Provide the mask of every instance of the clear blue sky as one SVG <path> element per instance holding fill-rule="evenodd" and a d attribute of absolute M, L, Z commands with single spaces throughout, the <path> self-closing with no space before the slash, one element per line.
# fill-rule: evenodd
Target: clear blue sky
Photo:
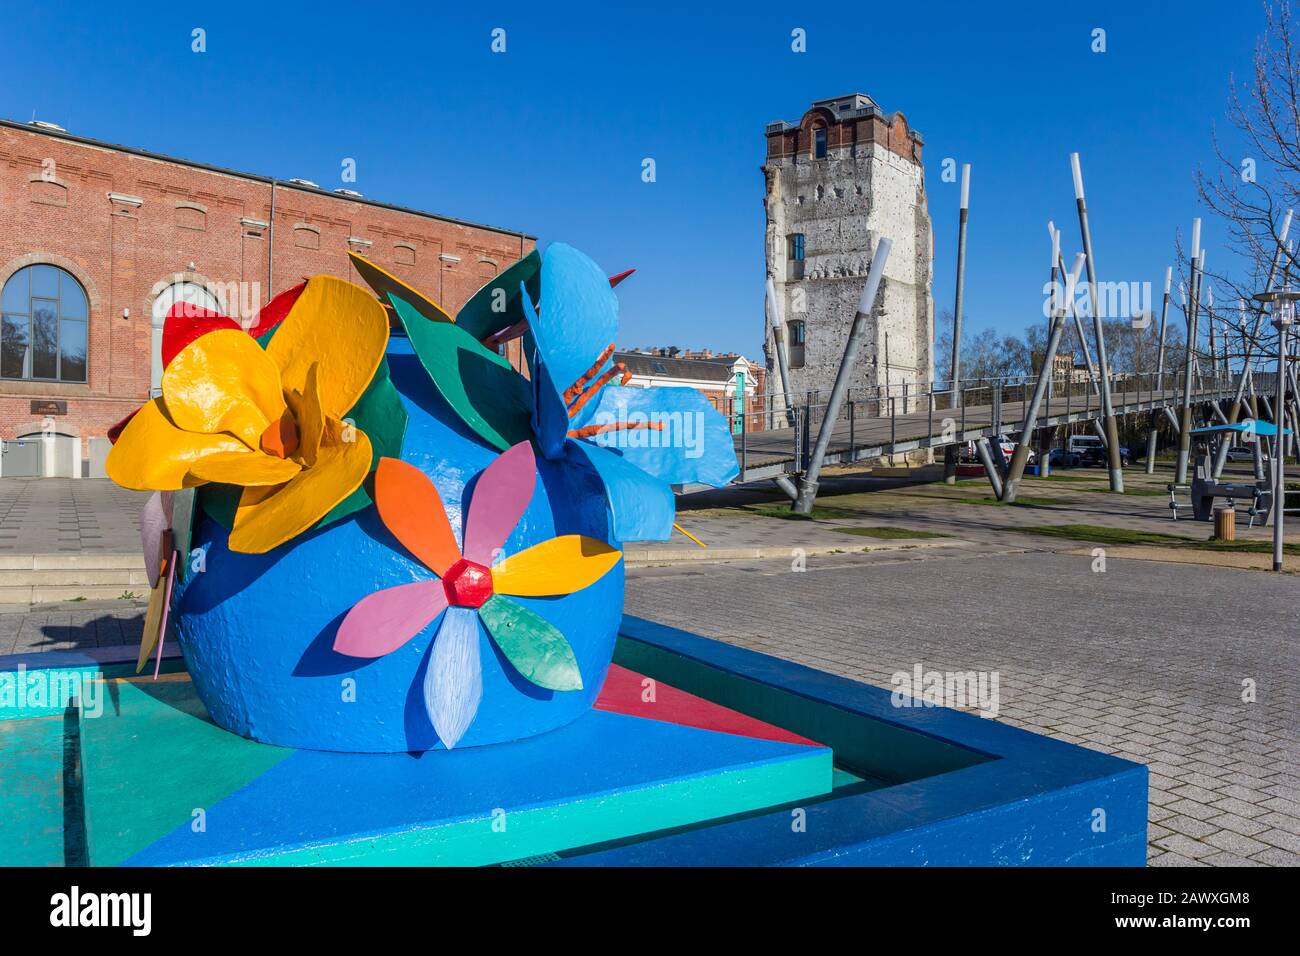
<path fill-rule="evenodd" d="M 762 337 L 764 124 L 774 119 L 797 120 L 812 100 L 862 90 L 888 110 L 901 110 L 924 136 L 927 182 L 934 225 L 936 314 L 952 304 L 957 187 L 939 180 L 944 157 L 974 164 L 966 327 L 1018 331 L 1041 315 L 1049 216 L 1064 226 L 1067 255 L 1079 245 L 1067 153 L 1081 151 L 1101 279 L 1161 283 L 1176 233 L 1196 215 L 1194 164 L 1210 161 L 1210 124 L 1223 119 L 1229 73 L 1245 76 L 1262 16 L 1255 2 L 1060 3 L 734 4 L 485 4 L 481 12 L 429 3 L 69 4 L 47 1 L 7 5 L 1 41 L 0 115 L 25 122 L 35 114 L 86 136 L 249 171 L 339 187 L 342 158 L 357 160 L 358 187 L 366 196 L 571 242 L 613 271 L 636 265 L 640 273 L 622 287 L 622 345 L 672 344 L 760 353 Z M 1206 221 L 1211 268 L 1224 262 L 1221 226 Z M 807 30 L 808 52 L 791 53 L 790 32 Z M 494 27 L 506 29 L 507 53 L 489 51 Z M 641 182 L 642 158 L 656 159 L 657 183 Z M 1107 30 L 1105 54 L 1089 51 L 1094 27 Z M 190 52 L 194 27 L 206 29 L 207 53 Z"/>

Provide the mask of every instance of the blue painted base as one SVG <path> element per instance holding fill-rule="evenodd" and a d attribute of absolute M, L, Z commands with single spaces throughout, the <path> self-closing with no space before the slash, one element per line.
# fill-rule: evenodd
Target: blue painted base
<path fill-rule="evenodd" d="M 812 776 L 768 774 L 779 763 L 826 759 L 826 750 L 722 734 L 596 711 L 553 733 L 498 747 L 410 755 L 354 755 L 287 751 L 233 738 L 208 724 L 211 733 L 235 741 L 268 766 L 243 782 L 230 766 L 218 767 L 206 740 L 193 741 L 202 780 L 187 783 L 180 760 L 159 762 L 139 754 L 151 738 L 180 746 L 178 735 L 114 736 L 111 729 L 131 705 L 124 690 L 97 721 L 81 720 L 92 862 L 392 863 L 426 861 L 489 863 L 539 856 L 547 863 L 591 865 L 1032 865 L 1142 866 L 1146 853 L 1147 771 L 1141 765 L 945 708 L 895 708 L 887 691 L 634 618 L 624 618 L 615 661 L 644 675 L 826 745 L 835 753 L 834 790 L 808 784 L 829 768 L 823 763 Z M 34 715 L 0 726 L 0 776 L 24 775 L 27 793 L 0 797 L 0 814 L 42 839 L 0 843 L 0 864 L 16 845 L 27 863 L 49 843 L 51 821 L 70 820 L 68 810 L 34 783 L 66 764 L 48 751 L 64 739 L 54 728 L 67 719 Z M 117 838 L 117 859 L 94 858 L 96 835 L 112 842 L 102 822 L 155 811 L 170 786 L 186 812 L 139 845 Z M 91 778 L 97 768 L 124 766 L 110 750 L 149 764 L 152 776 L 98 795 Z M 610 794 L 622 794 L 637 823 L 553 811 Z M 26 667 L 79 668 L 102 663 L 74 655 L 35 655 L 22 659 Z M 730 788 L 725 800 L 708 797 L 687 820 L 664 812 Z M 658 804 L 640 797 L 683 783 L 694 790 Z M 131 685 L 166 702 L 165 682 Z M 189 818 L 193 805 L 203 805 L 206 830 L 198 833 Z M 195 785 L 226 788 L 210 801 L 194 797 Z M 518 841 L 492 830 L 495 810 Z M 41 731 L 17 732 L 17 724 L 49 721 Z M 0 678 L 19 661 L 0 657 Z M 195 720 L 170 701 L 175 719 Z M 792 807 L 805 815 L 801 826 L 792 826 Z M 58 776 L 46 784 L 68 790 Z"/>

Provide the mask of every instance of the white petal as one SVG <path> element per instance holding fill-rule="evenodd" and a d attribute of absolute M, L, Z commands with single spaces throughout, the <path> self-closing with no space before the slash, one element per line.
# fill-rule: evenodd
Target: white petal
<path fill-rule="evenodd" d="M 452 749 L 465 733 L 476 714 L 482 695 L 482 678 L 480 658 L 480 635 L 477 610 L 453 607 L 448 609 L 436 636 L 423 684 L 425 708 L 436 732 L 447 749 Z"/>

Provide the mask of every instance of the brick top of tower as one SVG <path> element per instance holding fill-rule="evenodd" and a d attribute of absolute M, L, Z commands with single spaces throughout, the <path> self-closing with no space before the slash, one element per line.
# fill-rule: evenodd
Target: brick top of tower
<path fill-rule="evenodd" d="M 902 112 L 883 113 L 874 100 L 866 94 L 855 93 L 814 102 L 796 125 L 780 120 L 769 123 L 766 129 L 768 162 L 813 152 L 817 130 L 826 129 L 826 150 L 851 148 L 859 144 L 877 144 L 920 166 L 924 141 L 919 132 L 911 128 Z"/>

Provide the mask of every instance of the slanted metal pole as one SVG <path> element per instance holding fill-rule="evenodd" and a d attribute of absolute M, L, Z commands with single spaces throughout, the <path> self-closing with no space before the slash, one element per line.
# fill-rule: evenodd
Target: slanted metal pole
<path fill-rule="evenodd" d="M 830 395 L 815 445 L 799 488 L 799 495 L 791 510 L 804 514 L 811 513 L 816 494 L 821 466 L 831 439 L 834 424 L 844 397 L 867 325 L 893 241 L 882 237 L 877 244 L 866 281 Z"/>
<path fill-rule="evenodd" d="M 1186 484 L 1191 445 L 1192 415 L 1191 411 L 1192 375 L 1196 329 L 1198 271 L 1200 263 L 1200 239 L 1201 221 L 1199 217 L 1193 220 L 1192 249 L 1188 287 L 1187 329 L 1185 353 L 1183 392 L 1179 430 L 1179 446 L 1177 455 L 1175 484 Z"/>
<path fill-rule="evenodd" d="M 964 291 L 964 279 L 970 174 L 971 164 L 963 164 L 961 185 L 956 273 L 954 316 L 951 349 L 951 409 L 961 404 L 960 383 L 960 356 Z M 944 479 L 947 484 L 955 484 L 958 458 L 957 444 L 945 447 L 944 466 Z"/>
<path fill-rule="evenodd" d="M 1100 395 L 1096 369 L 1087 342 L 1082 322 L 1076 309 L 1072 299 L 1066 303 L 1067 313 L 1073 320 L 1087 369 L 1089 382 L 1094 394 Z M 1106 442 L 1106 433 L 1103 423 L 1099 420 L 1093 419 L 1090 424 L 1094 431 L 1102 441 Z M 1061 275 L 1065 275 L 1066 271 L 1064 263 L 1059 253 L 1059 243 L 1057 253 L 1058 268 Z"/>
<path fill-rule="evenodd" d="M 988 439 L 980 438 L 975 441 L 976 452 L 982 464 L 995 496 L 1001 499 L 1003 494 L 1003 485 L 1000 473 L 992 458 Z"/>
<path fill-rule="evenodd" d="M 1002 500 L 1014 503 L 1027 460 L 1041 402 L 1051 379 L 1050 371 L 1064 328 L 1064 312 L 1053 306 L 1053 325 L 1047 344 L 1043 364 L 1038 376 L 1032 397 L 1025 411 L 1020 438 L 1014 452 L 1003 487 Z M 1066 297 L 1071 297 L 1084 263 L 1085 254 L 1078 253 L 1072 271 L 1066 278 Z"/>
<path fill-rule="evenodd" d="M 795 411 L 793 407 L 788 358 L 785 337 L 785 328 L 776 294 L 773 277 L 769 276 L 766 281 L 766 310 L 773 329 L 774 346 L 777 353 L 777 361 L 786 421 L 793 427 Z"/>
<path fill-rule="evenodd" d="M 1163 383 L 1167 318 L 1171 296 L 1172 266 L 1167 268 L 1163 297 L 1160 323 L 1156 379 L 1156 390 L 1163 402 Z M 1153 401 L 1150 430 L 1148 436 L 1148 445 L 1146 465 L 1146 474 L 1154 474 L 1159 414 L 1155 409 Z"/>
<path fill-rule="evenodd" d="M 798 489 L 792 480 L 786 475 L 777 475 L 771 480 L 793 501 L 797 500 L 798 496 Z"/>
<path fill-rule="evenodd" d="M 1091 241 L 1079 156 L 1078 152 L 1070 154 L 1083 249 L 1086 258 L 1100 381 L 1102 412 L 1108 453 L 1111 491 L 1123 493 L 1124 486 L 1117 426 L 1112 406 L 1110 390 L 1111 382 L 1096 277 L 1094 252 Z"/>
<path fill-rule="evenodd" d="M 1251 445 L 1253 461 L 1254 477 L 1257 482 L 1264 480 L 1265 474 L 1263 462 L 1263 441 L 1257 436 L 1252 435 Z M 1249 381 L 1249 404 L 1252 419 L 1259 420 L 1259 404 L 1255 392 L 1252 375 Z"/>
<path fill-rule="evenodd" d="M 1235 394 L 1228 418 L 1230 424 L 1236 424 L 1239 419 L 1255 345 L 1263 321 L 1264 311 L 1261 307 L 1256 307 L 1253 329 L 1249 337 L 1246 337 L 1243 315 L 1241 322 L 1241 330 L 1244 342 L 1244 355 L 1242 368 L 1238 378 Z M 1273 291 L 1279 271 L 1293 217 L 1293 210 L 1287 209 L 1279 235 L 1278 248 L 1272 261 L 1265 285 L 1265 292 Z M 1217 451 L 1212 474 L 1215 479 L 1219 478 L 1225 466 L 1229 443 L 1226 437 Z M 1244 311 L 1244 302 L 1239 306 Z"/>

